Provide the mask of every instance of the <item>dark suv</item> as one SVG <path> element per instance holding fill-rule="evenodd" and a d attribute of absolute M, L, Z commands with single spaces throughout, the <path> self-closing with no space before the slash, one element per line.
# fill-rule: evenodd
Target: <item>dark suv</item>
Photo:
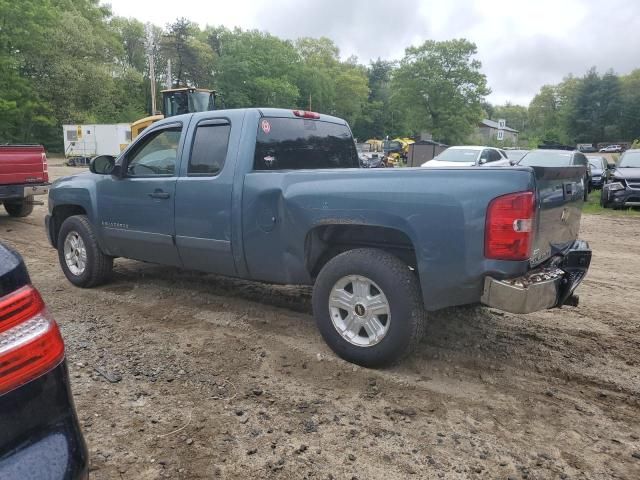
<path fill-rule="evenodd" d="M 640 149 L 626 150 L 620 158 L 619 162 L 612 170 L 609 175 L 609 182 L 603 186 L 601 197 L 601 205 L 606 208 L 609 207 L 615 208 L 633 206 L 640 206 Z"/>
<path fill-rule="evenodd" d="M 57 325 L 49 313 L 39 293 L 32 285 L 24 263 L 18 254 L 0 243 L 0 480 L 71 480 L 87 478 L 88 456 L 73 404 L 64 352 L 64 344 Z"/>

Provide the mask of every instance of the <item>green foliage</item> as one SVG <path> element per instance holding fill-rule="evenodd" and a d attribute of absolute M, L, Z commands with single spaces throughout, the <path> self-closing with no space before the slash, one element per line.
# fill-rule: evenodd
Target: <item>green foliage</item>
<path fill-rule="evenodd" d="M 544 85 L 531 102 L 528 109 L 528 123 L 523 132 L 525 137 L 568 144 L 630 141 L 640 135 L 640 70 L 636 70 L 625 76 L 619 76 L 610 71 L 602 75 L 598 74 L 594 68 L 581 78 L 570 76 L 564 79 L 560 84 L 554 86 Z"/>
<path fill-rule="evenodd" d="M 354 58 L 342 60 L 338 48 L 330 38 L 301 38 L 291 42 L 264 32 L 210 26 L 204 29 L 182 17 L 163 28 L 112 15 L 110 8 L 95 0 L 0 0 L 0 142 L 39 142 L 54 150 L 62 149 L 61 123 L 94 123 L 131 122 L 151 112 L 150 84 L 155 82 L 158 92 L 168 84 L 213 88 L 221 94 L 222 105 L 230 108 L 256 106 L 309 109 L 346 118 L 358 139 L 407 136 L 429 130 L 436 139 L 452 144 L 475 141 L 474 132 L 480 118 L 507 119 L 507 125 L 520 131 L 519 144 L 534 147 L 545 140 L 571 144 L 622 141 L 640 137 L 640 68 L 623 77 L 610 72 L 600 75 L 593 69 L 581 78 L 569 76 L 558 85 L 544 85 L 528 107 L 510 104 L 495 107 L 485 100 L 489 90 L 479 62 L 475 58 L 476 46 L 466 40 L 430 41 L 407 48 L 400 63 L 379 59 L 364 67 Z M 155 60 L 155 78 L 149 78 L 149 54 Z M 168 61 L 172 66 L 172 78 L 166 78 Z"/>
<path fill-rule="evenodd" d="M 452 144 L 461 142 L 472 133 L 474 128 L 482 118 L 483 113 L 482 104 L 485 96 L 490 92 L 486 84 L 486 77 L 480 71 L 481 63 L 472 57 L 477 53 L 475 44 L 463 39 L 439 42 L 428 40 L 421 47 L 408 47 L 398 69 L 394 72 L 391 86 L 393 107 L 402 113 L 400 120 L 406 131 L 414 134 L 424 130 L 431 131 L 436 139 Z"/>

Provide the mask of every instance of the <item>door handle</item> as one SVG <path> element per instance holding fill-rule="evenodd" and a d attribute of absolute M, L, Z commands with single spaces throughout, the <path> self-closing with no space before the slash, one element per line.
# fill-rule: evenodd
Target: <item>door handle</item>
<path fill-rule="evenodd" d="M 166 199 L 170 198 L 170 194 L 166 192 L 164 192 L 160 190 L 157 190 L 152 193 L 147 194 L 152 198 L 162 199 Z"/>

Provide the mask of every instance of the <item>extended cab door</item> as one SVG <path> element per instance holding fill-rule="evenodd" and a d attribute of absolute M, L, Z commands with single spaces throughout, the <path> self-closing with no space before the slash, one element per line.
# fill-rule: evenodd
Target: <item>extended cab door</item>
<path fill-rule="evenodd" d="M 232 199 L 235 159 L 242 123 L 242 115 L 238 112 L 226 112 L 223 118 L 213 111 L 195 116 L 190 125 L 181 172 L 176 188 L 176 242 L 184 267 L 228 275 L 235 275 L 236 271 L 232 249 Z"/>
<path fill-rule="evenodd" d="M 106 177 L 97 184 L 97 206 L 107 248 L 114 255 L 168 265 L 181 265 L 174 239 L 174 205 L 179 153 L 182 148 L 183 126 L 179 123 L 156 127 L 148 132 L 119 159 L 124 172 L 121 177 Z"/>

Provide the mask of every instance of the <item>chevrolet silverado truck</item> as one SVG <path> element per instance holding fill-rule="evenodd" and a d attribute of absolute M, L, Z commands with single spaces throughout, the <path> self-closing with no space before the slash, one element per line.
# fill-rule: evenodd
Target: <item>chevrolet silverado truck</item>
<path fill-rule="evenodd" d="M 33 210 L 34 202 L 34 196 L 47 194 L 49 189 L 47 161 L 44 149 L 41 145 L 0 145 L 0 201 L 9 215 L 13 217 L 27 217 Z"/>
<path fill-rule="evenodd" d="M 480 303 L 510 312 L 523 313 L 565 305 L 587 272 L 592 254 L 587 243 L 578 239 L 583 197 L 584 166 L 546 167 L 360 169 L 356 146 L 346 121 L 312 112 L 275 109 L 243 109 L 205 112 L 173 117 L 152 125 L 117 158 L 102 156 L 93 159 L 88 172 L 56 180 L 50 190 L 46 230 L 68 281 L 85 289 L 107 282 L 116 256 L 270 283 L 313 285 L 312 306 L 317 325 L 327 344 L 343 359 L 368 367 L 386 366 L 412 351 L 423 335 L 427 312 L 457 305 Z"/>

